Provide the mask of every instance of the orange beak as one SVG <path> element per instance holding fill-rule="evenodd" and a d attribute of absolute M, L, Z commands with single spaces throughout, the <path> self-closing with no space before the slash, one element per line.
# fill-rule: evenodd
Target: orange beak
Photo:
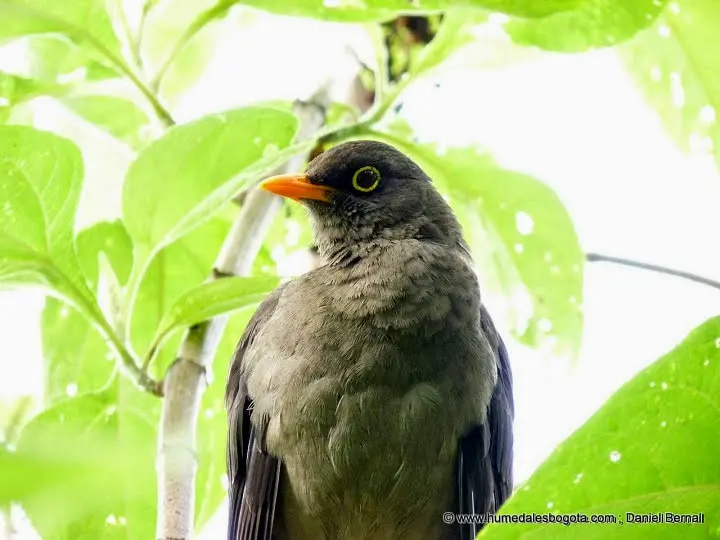
<path fill-rule="evenodd" d="M 295 200 L 308 199 L 316 200 L 329 203 L 335 190 L 329 187 L 310 183 L 307 177 L 302 174 L 284 174 L 271 177 L 260 183 L 259 187 L 275 194 Z"/>

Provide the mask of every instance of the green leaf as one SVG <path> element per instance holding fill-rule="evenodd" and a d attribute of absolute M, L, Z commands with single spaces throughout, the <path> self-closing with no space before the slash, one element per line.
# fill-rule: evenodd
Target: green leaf
<path fill-rule="evenodd" d="M 677 0 L 664 12 L 653 27 L 643 32 L 620 49 L 621 57 L 650 104 L 657 110 L 668 132 L 683 150 L 706 152 L 714 150 L 715 159 L 720 167 L 720 123 L 717 118 L 720 108 L 720 57 L 713 52 L 720 46 L 720 40 L 717 30 L 720 26 L 720 4 L 706 0 Z"/>
<path fill-rule="evenodd" d="M 47 298 L 41 317 L 42 342 L 46 373 L 46 398 L 48 403 L 52 404 L 77 394 L 100 390 L 106 385 L 115 372 L 114 357 L 105 340 L 83 314 L 54 298 Z"/>
<path fill-rule="evenodd" d="M 86 81 L 92 81 L 118 77 L 118 72 L 108 64 L 108 60 L 94 50 L 81 47 L 74 43 L 64 35 L 30 35 L 15 41 L 16 45 L 20 44 L 24 46 L 24 51 L 28 61 L 22 65 L 23 71 L 13 73 L 47 84 L 71 84 Z"/>
<path fill-rule="evenodd" d="M 526 320 L 514 325 L 513 331 L 520 341 L 534 346 L 549 345 L 557 352 L 575 358 L 579 349 L 582 332 L 582 300 L 584 256 L 570 217 L 556 194 L 544 184 L 527 175 L 499 167 L 490 156 L 482 154 L 471 148 L 450 149 L 440 156 L 432 146 L 410 145 L 393 137 L 390 143 L 402 149 L 419 162 L 443 192 L 450 196 L 451 204 L 460 217 L 466 236 L 474 247 L 473 254 L 484 282 L 495 282 L 508 298 L 524 293 L 529 295 L 531 314 L 525 314 Z"/>
<path fill-rule="evenodd" d="M 0 200 L 4 201 L 0 210 L 0 281 L 11 275 L 16 283 L 20 281 L 52 285 L 57 288 L 60 282 L 67 282 L 58 291 L 79 301 L 78 297 L 91 298 L 76 259 L 73 241 L 74 217 L 83 181 L 83 164 L 79 149 L 69 141 L 49 133 L 22 126 L 0 126 L 0 146 L 3 150 L 0 160 Z"/>
<path fill-rule="evenodd" d="M 52 90 L 52 86 L 43 84 L 34 80 L 2 72 L 0 72 L 0 121 L 6 120 L 12 106 L 13 106 Z"/>
<path fill-rule="evenodd" d="M 183 293 L 169 308 L 160 322 L 156 336 L 152 342 L 156 345 L 162 343 L 167 336 L 175 331 L 251 305 L 260 303 L 279 283 L 278 279 L 267 277 L 228 277 L 203 283 Z"/>
<path fill-rule="evenodd" d="M 23 430 L 15 453 L 0 457 L 0 474 L 3 478 L 0 500 L 19 500 L 36 529 L 43 537 L 61 540 L 87 540 L 101 538 L 149 538 L 154 532 L 156 489 L 154 466 L 155 444 L 155 428 L 136 412 L 119 407 L 112 394 L 85 394 L 58 404 L 35 417 Z"/>
<path fill-rule="evenodd" d="M 452 54 L 462 47 L 476 40 L 475 36 L 470 32 L 471 28 L 487 19 L 488 13 L 465 9 L 454 9 L 446 13 L 438 31 L 429 44 L 421 49 L 417 58 L 413 63 L 410 72 L 416 76 L 437 67 Z"/>
<path fill-rule="evenodd" d="M 132 242 L 124 225 L 119 219 L 112 222 L 105 221 L 97 223 L 81 232 L 76 239 L 79 262 L 89 283 L 96 285 L 99 273 L 99 256 L 105 256 L 113 270 L 120 285 L 124 285 L 129 278 L 133 261 L 133 249 Z"/>
<path fill-rule="evenodd" d="M 506 31 L 517 44 L 534 46 L 547 50 L 565 52 L 579 52 L 591 49 L 616 45 L 633 37 L 636 33 L 650 25 L 662 10 L 667 0 L 586 0 L 575 9 L 555 14 L 543 19 L 533 20 L 512 20 L 506 24 Z"/>
<path fill-rule="evenodd" d="M 62 33 L 73 39 L 90 42 L 94 47 L 116 55 L 120 48 L 103 0 L 71 0 L 67 1 L 47 0 L 13 0 L 0 2 L 0 44 L 6 38 L 12 38 L 32 34 Z"/>
<path fill-rule="evenodd" d="M 201 14 L 221 3 L 216 0 L 164 0 L 147 12 L 145 23 L 146 33 L 142 42 L 142 55 L 144 63 L 152 68 L 152 72 L 156 71 L 169 57 L 177 43 L 186 31 Z M 232 2 L 225 2 L 229 7 Z"/>
<path fill-rule="evenodd" d="M 701 525 L 659 524 L 594 525 L 587 524 L 564 527 L 557 524 L 491 524 L 478 538 L 497 539 L 525 538 L 544 539 L 584 538 L 588 540 L 610 538 L 630 539 L 645 538 L 708 538 L 717 533 L 720 525 L 720 466 L 716 452 L 720 445 L 720 318 L 716 317 L 707 321 L 695 330 L 676 348 L 636 376 L 613 395 L 595 415 L 558 447 L 527 482 L 503 507 L 501 514 L 554 511 L 559 513 L 612 514 L 626 522 L 626 512 L 641 513 L 705 513 L 705 523 Z"/>
<path fill-rule="evenodd" d="M 152 260 L 140 284 L 132 315 L 131 328 L 131 337 L 134 349 L 146 353 L 151 346 L 162 319 L 169 307 L 188 291 L 201 285 L 211 273 L 214 261 L 231 224 L 223 219 L 213 218 L 188 235 L 161 250 Z M 159 374 L 175 358 L 181 336 L 177 335 L 163 342 L 155 362 L 155 368 Z"/>
<path fill-rule="evenodd" d="M 143 244 L 150 249 L 157 249 L 182 236 L 205 220 L 244 185 L 249 179 L 238 175 L 261 165 L 271 169 L 283 155 L 278 149 L 289 146 L 297 127 L 297 120 L 293 115 L 271 108 L 248 107 L 206 117 L 172 129 L 146 149 L 131 166 L 124 185 L 123 200 L 124 220 L 131 235 L 137 243 Z"/>
<path fill-rule="evenodd" d="M 142 129 L 150 123 L 147 114 L 132 101 L 121 97 L 97 95 L 72 95 L 58 99 L 61 103 L 86 120 L 97 125 L 115 137 L 126 142 L 133 147 L 139 147 L 144 140 Z"/>
<path fill-rule="evenodd" d="M 104 338 L 83 314 L 53 298 L 48 298 L 41 316 L 41 325 L 43 352 L 47 374 L 46 395 L 50 404 L 73 395 L 99 390 L 106 385 L 115 371 L 114 357 Z M 132 263 L 132 245 L 128 235 L 120 221 L 99 223 L 81 232 L 77 239 L 79 262 L 89 283 L 96 289 L 99 275 L 99 256 L 106 257 L 122 285 L 127 281 Z"/>
<path fill-rule="evenodd" d="M 161 95 L 172 105 L 181 94 L 198 81 L 210 62 L 223 33 L 218 23 L 224 19 L 234 2 L 213 0 L 167 0 L 159 4 L 147 14 L 145 25 L 146 31 L 142 46 L 142 55 L 145 65 L 150 67 L 154 82 L 158 84 Z M 233 20 L 233 31 L 243 32 L 242 25 Z M 243 18 L 251 19 L 252 15 Z"/>
<path fill-rule="evenodd" d="M 426 0 L 416 2 L 405 0 L 297 0 L 290 3 L 283 0 L 240 0 L 239 3 L 282 15 L 301 16 L 341 22 L 364 22 L 389 20 L 401 15 L 418 15 L 446 10 L 455 7 L 467 7 L 480 8 L 525 17 L 543 17 L 582 5 L 582 0 Z"/>
<path fill-rule="evenodd" d="M 69 141 L 51 134 L 20 126 L 0 126 L 0 146 L 3 150 L 0 160 L 0 200 L 4 200 L 0 216 L 0 285 L 32 285 L 48 288 L 50 293 L 63 299 L 83 313 L 113 345 L 115 351 L 127 360 L 128 353 L 103 315 L 82 271 L 76 255 L 73 235 L 75 211 L 79 197 L 83 175 L 82 161 L 79 150 Z"/>
<path fill-rule="evenodd" d="M 86 51 L 60 36 L 35 35 L 19 39 L 8 47 L 8 54 L 21 56 L 27 60 L 20 64 L 9 64 L 3 67 L 6 71 L 0 72 L 0 123 L 9 117 L 11 107 L 44 95 L 61 98 L 72 93 L 77 86 L 84 82 L 111 77 L 117 77 L 117 73 L 97 61 Z"/>

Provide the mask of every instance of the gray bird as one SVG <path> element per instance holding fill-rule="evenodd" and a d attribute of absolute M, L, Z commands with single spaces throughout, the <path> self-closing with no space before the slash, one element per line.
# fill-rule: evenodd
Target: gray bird
<path fill-rule="evenodd" d="M 322 266 L 278 287 L 257 309 L 235 351 L 227 383 L 226 402 L 229 419 L 227 462 L 229 481 L 229 540 L 267 539 L 288 540 L 408 540 L 473 539 L 482 526 L 478 523 L 446 525 L 443 513 L 495 513 L 512 490 L 513 402 L 511 373 L 506 348 L 483 304 L 469 251 L 455 215 L 421 168 L 397 149 L 374 141 L 356 141 L 337 146 L 313 159 L 306 173 L 273 177 L 260 184 L 266 190 L 302 202 L 309 211 Z"/>

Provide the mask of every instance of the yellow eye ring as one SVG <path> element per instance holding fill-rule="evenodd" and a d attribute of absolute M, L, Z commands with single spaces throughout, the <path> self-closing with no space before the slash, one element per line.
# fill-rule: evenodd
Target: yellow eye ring
<path fill-rule="evenodd" d="M 352 185 L 355 190 L 362 192 L 370 192 L 377 188 L 378 185 L 381 178 L 381 175 L 377 168 L 370 166 L 364 166 L 355 172 L 352 178 Z M 366 171 L 371 171 L 375 177 L 375 181 L 371 185 L 367 186 L 363 186 L 359 185 L 358 181 L 359 175 Z"/>

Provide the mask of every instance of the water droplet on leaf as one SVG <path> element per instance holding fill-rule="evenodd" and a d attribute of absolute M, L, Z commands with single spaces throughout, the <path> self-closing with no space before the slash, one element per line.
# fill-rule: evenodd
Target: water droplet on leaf
<path fill-rule="evenodd" d="M 266 145 L 263 151 L 263 157 L 269 157 L 277 153 L 279 150 L 278 146 L 274 144 L 269 144 L 267 145 Z"/>
<path fill-rule="evenodd" d="M 679 72 L 670 72 L 671 96 L 673 105 L 677 108 L 682 108 L 685 104 L 685 92 Z"/>
<path fill-rule="evenodd" d="M 527 212 L 521 211 L 516 214 L 516 227 L 518 231 L 521 235 L 526 236 L 532 233 L 534 228 L 534 222 L 531 216 Z"/>
<path fill-rule="evenodd" d="M 712 105 L 705 105 L 700 109 L 699 116 L 700 119 L 703 124 L 710 125 L 714 124 L 716 120 L 716 111 Z"/>

